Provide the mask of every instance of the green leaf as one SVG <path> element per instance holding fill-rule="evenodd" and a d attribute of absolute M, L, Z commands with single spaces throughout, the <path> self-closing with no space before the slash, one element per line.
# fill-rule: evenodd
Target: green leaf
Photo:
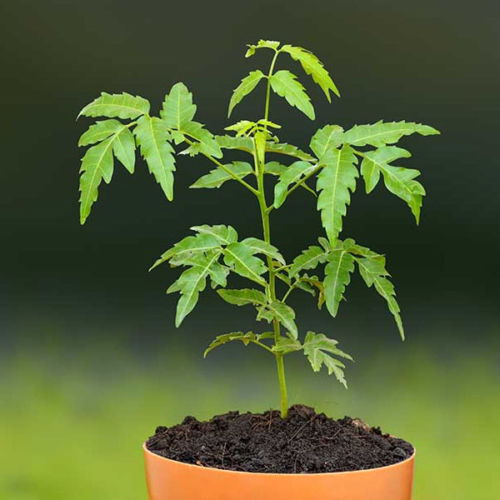
<path fill-rule="evenodd" d="M 111 136 L 118 130 L 124 128 L 123 124 L 116 120 L 112 119 L 108 120 L 99 121 L 89 127 L 89 129 L 79 138 L 78 146 L 85 146 L 99 142 Z"/>
<path fill-rule="evenodd" d="M 284 259 L 276 247 L 260 239 L 252 237 L 250 237 L 243 240 L 242 243 L 244 245 L 251 248 L 254 253 L 260 253 L 270 257 L 275 260 L 284 265 L 286 264 Z"/>
<path fill-rule="evenodd" d="M 337 316 L 339 305 L 344 296 L 345 288 L 350 282 L 350 276 L 354 269 L 354 257 L 346 250 L 342 248 L 337 250 L 333 250 L 328 257 L 328 263 L 325 267 L 324 289 L 326 305 L 328 310 L 333 317 Z"/>
<path fill-rule="evenodd" d="M 135 168 L 135 140 L 133 135 L 129 128 L 123 126 L 121 130 L 116 135 L 113 142 L 113 151 L 116 157 L 125 167 L 130 173 L 133 173 Z"/>
<path fill-rule="evenodd" d="M 161 187 L 170 202 L 173 198 L 173 173 L 175 170 L 175 159 L 173 155 L 174 151 L 169 142 L 170 136 L 166 123 L 159 118 L 146 116 L 142 116 L 138 121 L 138 123 L 134 130 L 134 134 L 140 147 L 141 153 L 147 163 L 149 170 Z"/>
<path fill-rule="evenodd" d="M 266 284 L 265 280 L 260 276 L 267 271 L 267 268 L 262 260 L 254 256 L 255 251 L 251 248 L 240 243 L 232 243 L 224 249 L 224 260 L 227 265 L 233 268 L 236 273 L 260 284 L 264 286 Z"/>
<path fill-rule="evenodd" d="M 236 242 L 238 238 L 238 235 L 236 231 L 232 226 L 218 225 L 203 225 L 199 226 L 194 226 L 190 228 L 197 232 L 202 234 L 206 234 L 214 236 L 221 244 L 226 245 Z"/>
<path fill-rule="evenodd" d="M 326 262 L 327 258 L 326 252 L 321 248 L 317 246 L 310 246 L 293 260 L 292 264 L 289 270 L 289 275 L 292 279 L 299 271 L 306 270 L 317 268 L 318 264 Z"/>
<path fill-rule="evenodd" d="M 342 362 L 332 356 L 341 357 L 352 361 L 352 357 L 346 353 L 337 348 L 338 342 L 325 336 L 324 334 L 319 334 L 309 331 L 306 336 L 305 341 L 303 345 L 304 353 L 307 356 L 312 367 L 315 372 L 319 371 L 323 365 L 327 368 L 329 375 L 334 374 L 338 381 L 347 388 L 343 370 L 345 366 Z"/>
<path fill-rule="evenodd" d="M 296 147 L 296 146 L 284 143 L 266 142 L 266 152 L 273 153 L 281 154 L 291 156 L 302 160 L 311 162 L 315 160 L 312 156 Z"/>
<path fill-rule="evenodd" d="M 252 45 L 248 45 L 248 48 L 245 55 L 246 58 L 250 57 L 255 54 L 256 49 L 265 48 L 275 50 L 279 47 L 280 43 L 280 42 L 276 41 L 264 40 L 258 40 L 260 41 L 256 44 Z"/>
<path fill-rule="evenodd" d="M 169 128 L 180 130 L 192 120 L 195 115 L 197 107 L 193 104 L 192 95 L 187 88 L 181 81 L 173 85 L 170 91 L 165 97 L 162 109 L 160 113 L 161 117 Z"/>
<path fill-rule="evenodd" d="M 377 292 L 386 300 L 388 307 L 394 318 L 402 339 L 405 339 L 404 329 L 400 313 L 400 309 L 396 299 L 396 294 L 394 286 L 388 278 L 389 274 L 385 268 L 385 262 L 383 256 L 379 255 L 375 257 L 355 257 L 361 275 L 367 286 L 370 287 L 374 285 Z"/>
<path fill-rule="evenodd" d="M 422 198 L 425 194 L 425 189 L 419 182 L 414 179 L 421 174 L 418 170 L 389 165 L 388 163 L 397 159 L 410 157 L 412 155 L 408 151 L 394 146 L 386 146 L 373 151 L 364 153 L 367 164 L 365 167 L 365 181 L 366 189 L 371 188 L 374 181 L 374 174 L 370 170 L 375 169 L 382 173 L 385 185 L 389 191 L 406 202 L 410 208 L 418 225 L 420 216 L 420 212 L 422 204 Z"/>
<path fill-rule="evenodd" d="M 127 93 L 115 94 L 109 94 L 103 91 L 100 97 L 97 98 L 81 110 L 78 116 L 85 115 L 83 116 L 94 117 L 103 116 L 111 118 L 134 119 L 142 115 L 148 114 L 150 109 L 150 103 L 145 99 L 138 96 L 133 96 Z"/>
<path fill-rule="evenodd" d="M 337 125 L 327 125 L 322 128 L 318 129 L 312 138 L 310 144 L 311 149 L 320 160 L 330 149 L 334 149 L 342 144 L 342 140 L 343 128 Z"/>
<path fill-rule="evenodd" d="M 262 337 L 261 335 L 257 335 L 252 332 L 242 333 L 244 332 L 231 332 L 231 333 L 219 335 L 213 340 L 204 353 L 204 357 L 206 357 L 208 353 L 214 349 L 219 346 L 235 340 L 242 341 L 246 347 L 250 342 L 257 343 Z"/>
<path fill-rule="evenodd" d="M 205 129 L 203 125 L 197 122 L 190 122 L 183 125 L 182 132 L 184 134 L 199 141 L 200 145 L 201 152 L 212 156 L 216 158 L 222 158 L 222 153 L 219 145 L 212 134 L 212 133 Z"/>
<path fill-rule="evenodd" d="M 333 245 L 342 229 L 342 219 L 345 215 L 350 201 L 350 192 L 354 192 L 356 185 L 356 179 L 359 175 L 356 167 L 357 159 L 352 149 L 345 144 L 340 151 L 333 149 L 326 154 L 323 159 L 325 166 L 319 173 L 317 181 L 317 190 L 322 192 L 318 196 L 317 207 L 321 214 L 322 224 L 332 245 Z"/>
<path fill-rule="evenodd" d="M 252 154 L 253 150 L 253 142 L 251 138 L 247 137 L 237 137 L 226 135 L 222 136 L 215 136 L 215 139 L 221 149 L 240 150 Z"/>
<path fill-rule="evenodd" d="M 318 290 L 318 300 L 317 304 L 319 309 L 321 309 L 325 301 L 324 286 L 323 282 L 315 275 L 311 276 L 304 274 L 298 280 L 299 286 L 297 287 L 305 289 L 299 285 L 304 282 L 313 287 Z"/>
<path fill-rule="evenodd" d="M 312 120 L 315 120 L 315 113 L 309 97 L 304 90 L 304 87 L 297 80 L 297 76 L 287 70 L 280 70 L 271 76 L 270 81 L 273 91 L 280 96 L 285 98 L 290 105 L 296 107 Z"/>
<path fill-rule="evenodd" d="M 272 347 L 272 351 L 279 353 L 283 355 L 293 352 L 297 351 L 302 350 L 302 344 L 297 339 L 293 339 L 288 337 L 280 337 L 277 343 Z"/>
<path fill-rule="evenodd" d="M 379 146 L 395 143 L 405 136 L 417 133 L 424 136 L 439 134 L 440 132 L 429 126 L 417 123 L 401 121 L 397 122 L 387 122 L 379 121 L 373 124 L 361 125 L 356 125 L 344 133 L 343 141 L 354 146 L 362 146 L 366 145 Z"/>
<path fill-rule="evenodd" d="M 227 302 L 233 305 L 241 306 L 249 304 L 256 305 L 263 305 L 267 302 L 265 294 L 257 290 L 253 289 L 222 289 L 218 290 L 218 294 Z"/>
<path fill-rule="evenodd" d="M 216 168 L 201 177 L 189 187 L 194 188 L 218 188 L 227 181 L 233 180 L 233 177 L 228 173 L 220 168 Z M 249 163 L 236 161 L 225 165 L 234 175 L 241 179 L 254 171 L 252 167 Z"/>
<path fill-rule="evenodd" d="M 220 240 L 211 234 L 201 233 L 194 236 L 187 236 L 165 252 L 161 256 L 153 265 L 150 269 L 151 270 L 171 259 L 176 258 L 175 265 L 184 265 L 185 259 L 189 258 L 194 254 L 203 254 L 203 253 L 220 247 Z"/>
<path fill-rule="evenodd" d="M 183 320 L 194 308 L 199 298 L 199 293 L 205 289 L 206 285 L 206 279 L 210 272 L 210 269 L 217 260 L 221 252 L 216 252 L 209 256 L 200 257 L 198 266 L 190 268 L 183 272 L 176 282 L 167 290 L 167 293 L 180 292 L 181 296 L 177 305 L 175 325 L 179 327 Z"/>
<path fill-rule="evenodd" d="M 290 334 L 293 339 L 297 339 L 298 335 L 297 327 L 295 323 L 295 312 L 291 307 L 279 301 L 274 301 L 276 302 L 269 303 L 259 309 L 257 320 L 265 319 L 270 323 L 276 318 Z"/>
<path fill-rule="evenodd" d="M 87 151 L 82 160 L 80 171 L 81 172 L 80 181 L 80 223 L 84 224 L 90 212 L 92 204 L 97 200 L 98 194 L 98 187 L 103 179 L 107 184 L 111 181 L 113 170 L 113 159 L 112 150 L 113 142 L 112 138 L 108 138 L 99 144 L 91 147 Z"/>
<path fill-rule="evenodd" d="M 280 176 L 288 167 L 275 161 L 265 163 L 264 172 L 266 174 L 277 176 Z"/>
<path fill-rule="evenodd" d="M 331 103 L 330 90 L 340 98 L 340 94 L 329 74 L 325 69 L 323 63 L 313 54 L 307 50 L 302 48 L 289 45 L 284 45 L 281 49 L 281 51 L 286 52 L 295 60 L 299 62 L 306 74 L 311 75 L 314 82 L 320 86 L 329 102 Z"/>
<path fill-rule="evenodd" d="M 278 208 L 285 202 L 287 195 L 289 186 L 298 182 L 317 168 L 317 165 L 312 164 L 304 161 L 297 161 L 284 170 L 280 177 L 279 181 L 275 186 L 274 207 Z"/>
<path fill-rule="evenodd" d="M 237 132 L 237 136 L 245 135 L 249 130 L 256 126 L 256 122 L 251 121 L 247 120 L 241 120 L 230 126 L 226 126 L 224 130 Z"/>
<path fill-rule="evenodd" d="M 230 116 L 232 111 L 237 104 L 247 95 L 253 91 L 260 81 L 260 80 L 266 76 L 260 70 L 250 71 L 249 75 L 242 79 L 240 84 L 238 86 L 234 91 L 229 104 L 228 117 Z"/>

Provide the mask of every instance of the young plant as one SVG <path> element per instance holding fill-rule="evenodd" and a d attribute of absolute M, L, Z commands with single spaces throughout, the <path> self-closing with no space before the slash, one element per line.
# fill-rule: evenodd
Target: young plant
<path fill-rule="evenodd" d="M 301 337 L 295 322 L 295 312 L 286 302 L 293 290 L 301 290 L 317 297 L 318 308 L 324 304 L 331 315 L 336 316 L 352 273 L 357 269 L 368 287 L 373 287 L 385 300 L 403 340 L 404 331 L 399 308 L 384 256 L 348 238 L 340 238 L 344 217 L 361 173 L 367 193 L 371 193 L 381 180 L 389 191 L 406 202 L 418 223 L 425 189 L 416 179 L 421 172 L 392 163 L 411 156 L 408 151 L 394 145 L 404 136 L 416 133 L 423 135 L 439 134 L 433 127 L 411 122 L 383 122 L 355 126 L 347 130 L 338 125 L 328 124 L 317 130 L 310 141 L 310 152 L 280 141 L 276 135 L 281 126 L 270 120 L 270 99 L 273 92 L 314 121 L 315 111 L 304 88 L 294 73 L 276 68 L 277 62 L 291 58 L 319 85 L 330 103 L 332 93 L 339 97 L 337 87 L 319 59 L 308 50 L 275 41 L 262 40 L 248 47 L 245 57 L 251 57 L 258 51 L 269 51 L 272 57 L 268 71 L 252 70 L 235 89 L 229 103 L 228 118 L 237 104 L 261 83 L 265 85 L 265 100 L 262 117 L 254 120 L 242 120 L 226 128 L 228 134 L 215 136 L 194 119 L 197 108 L 187 87 L 182 83 L 176 83 L 165 97 L 159 116 L 152 116 L 148 100 L 127 93 L 115 94 L 104 93 L 82 109 L 79 116 L 108 118 L 92 125 L 80 138 L 78 146 L 91 146 L 82 158 L 80 184 L 80 220 L 85 222 L 97 197 L 100 184 L 111 182 L 115 157 L 130 173 L 134 172 L 137 147 L 168 200 L 172 201 L 176 155 L 202 155 L 215 166 L 190 187 L 214 189 L 233 179 L 255 197 L 262 222 L 262 237 L 241 238 L 233 227 L 224 225 L 203 225 L 192 227 L 193 233 L 172 246 L 153 264 L 152 269 L 168 261 L 169 266 L 186 268 L 166 293 L 179 292 L 175 323 L 178 328 L 195 306 L 208 281 L 224 301 L 237 306 L 249 305 L 256 308 L 257 320 L 272 325 L 262 331 L 236 331 L 217 336 L 205 351 L 205 355 L 218 346 L 233 341 L 256 345 L 275 358 L 281 396 L 281 415 L 286 418 L 288 408 L 284 358 L 289 353 L 302 350 L 315 372 L 324 367 L 346 387 L 343 359 L 352 360 L 351 356 L 339 349 L 337 341 L 323 334 L 309 331 Z M 303 189 L 314 195 L 326 237 L 321 237 L 289 263 L 271 242 L 270 217 L 297 189 Z M 227 279 L 232 272 L 249 280 L 248 288 L 238 289 L 228 288 Z M 234 150 L 248 152 L 249 162 L 225 160 L 225 153 Z M 275 179 L 273 200 L 266 199 L 265 183 Z M 282 163 L 269 157 L 290 159 Z"/>

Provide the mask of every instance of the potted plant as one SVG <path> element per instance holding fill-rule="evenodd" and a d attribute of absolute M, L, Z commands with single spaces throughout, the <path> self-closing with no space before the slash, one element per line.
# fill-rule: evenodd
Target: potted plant
<path fill-rule="evenodd" d="M 176 155 L 203 156 L 214 168 L 200 177 L 191 187 L 214 189 L 231 180 L 255 199 L 263 225 L 260 237 L 240 236 L 233 227 L 225 225 L 200 225 L 191 228 L 192 233 L 173 245 L 154 263 L 153 268 L 168 262 L 170 266 L 186 268 L 166 292 L 179 294 L 175 322 L 178 328 L 197 303 L 200 293 L 210 284 L 226 303 L 256 308 L 257 320 L 265 324 L 261 330 L 229 332 L 215 337 L 205 353 L 233 340 L 258 347 L 275 361 L 281 398 L 280 410 L 257 414 L 232 412 L 202 423 L 190 416 L 172 428 L 160 427 L 143 446 L 150 499 L 279 499 L 408 500 L 411 496 L 414 450 L 411 444 L 386 434 L 355 419 L 333 420 L 304 406 L 288 407 L 284 359 L 290 353 L 303 352 L 315 372 L 325 367 L 345 387 L 344 362 L 353 358 L 339 348 L 337 341 L 322 333 L 298 330 L 293 309 L 286 302 L 292 292 L 301 291 L 317 297 L 317 303 L 335 318 L 352 274 L 357 270 L 368 287 L 373 288 L 385 300 L 403 340 L 404 334 L 400 311 L 383 255 L 341 235 L 344 216 L 361 174 L 367 194 L 380 183 L 408 205 L 418 224 L 424 188 L 417 180 L 420 171 L 393 164 L 411 155 L 408 151 L 394 145 L 404 136 L 438 134 L 434 128 L 417 123 L 381 121 L 344 130 L 341 126 L 329 124 L 319 129 L 310 140 L 310 152 L 280 141 L 276 134 L 282 127 L 270 119 L 270 98 L 273 92 L 314 121 L 314 107 L 296 75 L 276 65 L 291 57 L 319 85 L 330 103 L 332 93 L 339 96 L 337 87 L 319 59 L 306 49 L 264 39 L 248 47 L 246 58 L 265 50 L 272 56 L 269 71 L 252 70 L 235 89 L 229 103 L 228 118 L 238 103 L 260 85 L 266 86 L 262 118 L 239 121 L 225 128 L 227 134 L 215 136 L 195 120 L 196 106 L 186 85 L 177 82 L 166 96 L 158 117 L 151 114 L 149 101 L 136 95 L 104 93 L 82 109 L 79 116 L 102 117 L 81 136 L 79 146 L 90 146 L 82 159 L 80 182 L 80 222 L 85 223 L 102 182 L 111 182 L 115 157 L 130 173 L 134 172 L 137 147 L 168 201 L 172 201 Z M 299 188 L 314 195 L 325 234 L 295 258 L 287 261 L 271 239 L 270 217 Z M 236 274 L 250 282 L 246 288 L 230 288 L 227 279 Z M 234 150 L 248 154 L 248 161 L 225 159 Z M 269 180 L 275 181 L 272 199 L 265 188 Z"/>

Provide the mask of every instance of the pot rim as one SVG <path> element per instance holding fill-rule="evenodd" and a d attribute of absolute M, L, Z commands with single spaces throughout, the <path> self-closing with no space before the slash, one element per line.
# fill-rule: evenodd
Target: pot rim
<path fill-rule="evenodd" d="M 206 470 L 219 473 L 272 477 L 308 477 L 312 478 L 320 476 L 324 476 L 333 475 L 337 476 L 346 475 L 367 473 L 371 473 L 374 471 L 380 471 L 400 467 L 414 460 L 416 455 L 416 449 L 413 445 L 413 454 L 409 457 L 397 463 L 385 466 L 368 469 L 364 469 L 351 471 L 327 472 L 315 473 L 278 473 L 256 472 L 236 471 L 228 469 L 222 469 L 206 466 L 201 466 L 170 459 L 157 454 L 149 450 L 144 442 L 142 446 L 144 452 L 153 457 L 173 464 L 177 464 L 198 470 Z"/>

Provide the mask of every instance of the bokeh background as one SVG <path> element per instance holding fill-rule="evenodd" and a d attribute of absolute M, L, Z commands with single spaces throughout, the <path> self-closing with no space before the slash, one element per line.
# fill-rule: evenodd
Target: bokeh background
<path fill-rule="evenodd" d="M 300 76 L 313 98 L 318 118 L 314 124 L 275 98 L 271 105 L 271 119 L 285 124 L 280 137 L 305 148 L 314 129 L 325 123 L 352 124 L 401 119 L 426 122 L 443 131 L 441 137 L 410 137 L 403 144 L 414 153 L 407 165 L 421 170 L 428 191 L 419 228 L 404 203 L 380 189 L 367 197 L 360 188 L 353 199 L 343 233 L 386 254 L 406 323 L 408 341 L 402 343 L 382 300 L 355 277 L 337 320 L 318 310 L 309 296 L 297 294 L 290 303 L 297 309 L 299 326 L 333 335 L 357 360 L 348 370 L 349 391 L 324 375 L 313 375 L 302 356 L 289 357 L 288 374 L 291 401 L 309 404 L 336 417 L 349 413 L 412 441 L 418 449 L 416 500 L 493 500 L 499 498 L 498 467 L 500 397 L 498 256 L 500 251 L 498 137 L 500 75 L 499 46 L 500 3 L 492 1 L 423 0 L 242 2 L 28 1 L 0 3 L 2 115 L 0 299 L 0 498 L 8 500 L 146 499 L 140 444 L 159 424 L 174 424 L 190 413 L 202 419 L 232 409 L 259 411 L 278 406 L 278 395 L 273 362 L 249 347 L 227 346 L 202 361 L 202 350 L 217 333 L 254 327 L 253 312 L 226 305 L 211 291 L 203 295 L 197 308 L 178 330 L 173 327 L 175 297 L 163 295 L 177 272 L 166 267 L 149 274 L 146 269 L 163 250 L 186 235 L 190 226 L 202 223 L 230 223 L 244 236 L 261 232 L 255 202 L 236 185 L 227 184 L 218 191 L 187 190 L 188 185 L 211 167 L 202 157 L 178 161 L 175 202 L 169 205 L 141 162 L 133 177 L 118 167 L 111 186 L 101 187 L 99 200 L 85 227 L 78 225 L 78 138 L 91 121 L 74 119 L 80 109 L 102 91 L 127 91 L 149 98 L 155 110 L 172 84 L 182 79 L 194 93 L 200 120 L 216 133 L 226 126 L 226 107 L 233 88 L 250 69 L 268 65 L 268 53 L 244 60 L 245 44 L 265 37 L 310 47 L 324 61 L 343 94 L 330 106 L 308 77 Z M 298 192 L 273 219 L 273 241 L 290 260 L 322 232 L 312 197 Z M 235 119 L 260 117 L 262 90 L 236 108 Z"/>

